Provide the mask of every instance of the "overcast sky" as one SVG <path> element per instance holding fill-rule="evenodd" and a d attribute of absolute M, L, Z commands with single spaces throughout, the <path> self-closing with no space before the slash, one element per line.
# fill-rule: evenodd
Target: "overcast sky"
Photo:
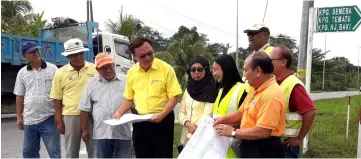
<path fill-rule="evenodd" d="M 175 33 L 180 25 L 184 25 L 188 27 L 196 26 L 199 32 L 207 34 L 211 43 L 217 42 L 222 43 L 230 43 L 232 51 L 236 49 L 236 0 L 93 0 L 93 7 L 94 21 L 99 22 L 101 29 L 105 29 L 105 22 L 108 19 L 117 20 L 121 6 L 122 4 L 125 13 L 130 14 L 141 20 L 147 25 L 159 31 L 164 37 L 168 37 Z M 286 34 L 297 40 L 297 45 L 299 45 L 302 9 L 302 0 L 269 0 L 267 12 L 264 23 L 268 25 L 271 31 L 271 35 Z M 86 0 L 30 0 L 35 12 L 39 12 L 44 11 L 45 18 L 49 20 L 53 17 L 68 17 L 80 21 L 86 21 Z M 347 57 L 353 64 L 358 65 L 358 50 L 361 45 L 361 26 L 354 32 L 332 33 L 327 33 L 327 46 L 326 50 L 332 50 L 328 53 L 327 58 L 331 58 L 337 56 L 342 56 Z M 266 4 L 266 0 L 239 0 L 239 46 L 245 47 L 249 44 L 247 38 L 243 31 L 244 29 L 248 28 L 254 24 L 262 22 L 264 11 Z M 315 7 L 326 7 L 356 5 L 361 9 L 361 0 L 315 0 Z M 313 47 L 324 50 L 325 44 L 325 33 L 315 33 Z"/>

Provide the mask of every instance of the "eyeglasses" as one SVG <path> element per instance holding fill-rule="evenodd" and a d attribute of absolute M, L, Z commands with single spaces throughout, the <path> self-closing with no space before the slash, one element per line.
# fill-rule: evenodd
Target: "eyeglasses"
<path fill-rule="evenodd" d="M 191 70 L 190 68 L 190 72 L 197 72 L 195 71 L 199 72 L 203 72 L 204 70 L 204 68 L 192 68 Z"/>
<path fill-rule="evenodd" d="M 143 59 L 147 56 L 150 57 L 152 57 L 154 53 L 152 51 L 150 52 L 149 52 L 146 54 L 139 56 L 138 57 L 138 58 Z"/>
<path fill-rule="evenodd" d="M 254 36 L 260 33 L 261 32 L 249 32 L 248 31 L 247 36 Z"/>
<path fill-rule="evenodd" d="M 27 53 L 32 54 L 33 54 L 37 53 L 39 49 L 34 49 L 33 51 L 29 52 L 24 52 L 23 54 Z"/>

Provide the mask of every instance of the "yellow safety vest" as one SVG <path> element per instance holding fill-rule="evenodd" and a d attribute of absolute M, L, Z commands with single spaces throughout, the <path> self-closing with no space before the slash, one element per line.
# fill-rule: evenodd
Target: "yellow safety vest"
<path fill-rule="evenodd" d="M 272 46 L 268 46 L 265 50 L 264 48 L 264 52 L 269 55 L 273 48 Z"/>
<path fill-rule="evenodd" d="M 304 87 L 303 83 L 294 75 L 290 75 L 280 84 L 281 88 L 283 88 L 285 94 L 286 100 L 285 104 L 286 106 L 286 128 L 284 133 L 283 136 L 288 137 L 294 137 L 298 136 L 300 130 L 302 125 L 302 116 L 297 113 L 299 112 L 290 112 L 289 109 L 289 104 L 290 96 L 294 87 L 299 84 L 300 85 L 301 85 Z"/>
<path fill-rule="evenodd" d="M 236 111 L 237 111 L 237 106 L 240 104 L 239 101 L 245 91 L 245 84 L 238 82 L 229 90 L 229 91 L 224 97 L 221 101 L 220 98 L 223 91 L 223 88 L 220 89 L 218 95 L 214 104 L 213 114 L 213 118 L 225 116 Z M 226 156 L 226 158 L 237 158 L 236 154 L 235 153 L 232 148 L 233 147 L 229 147 Z"/>

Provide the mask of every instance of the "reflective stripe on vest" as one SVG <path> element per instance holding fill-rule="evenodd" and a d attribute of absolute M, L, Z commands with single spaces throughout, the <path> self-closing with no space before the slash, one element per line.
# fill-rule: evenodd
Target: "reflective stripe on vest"
<path fill-rule="evenodd" d="M 236 108 L 237 99 L 239 91 L 242 86 L 241 83 L 236 89 L 232 96 L 230 104 L 228 111 L 228 114 L 233 113 Z"/>
<path fill-rule="evenodd" d="M 297 113 L 287 113 L 286 116 L 286 120 L 302 120 L 302 116 Z"/>
<path fill-rule="evenodd" d="M 297 134 L 298 135 L 300 131 L 300 129 L 286 128 L 284 134 L 284 136 L 289 137 L 295 137 L 294 134 Z"/>
<path fill-rule="evenodd" d="M 299 84 L 303 86 L 303 83 L 295 76 L 293 75 L 289 75 L 280 85 L 284 91 L 286 99 L 285 103 L 286 113 L 286 128 L 284 134 L 284 136 L 289 137 L 294 137 L 298 136 L 300 129 L 302 125 L 302 116 L 297 113 L 299 112 L 290 112 L 289 109 L 289 104 L 290 96 L 294 87 Z"/>
<path fill-rule="evenodd" d="M 231 113 L 236 111 L 237 102 L 238 102 L 237 100 L 239 96 L 238 95 L 240 91 L 244 92 L 244 87 L 241 89 L 244 84 L 238 82 L 237 84 L 232 87 L 230 91 L 226 94 L 222 100 L 220 100 L 220 97 L 222 93 L 223 89 L 223 87 L 219 92 L 217 98 L 214 105 L 213 113 L 213 117 L 219 117 L 224 116 Z M 225 103 L 221 104 L 223 100 L 227 100 L 227 97 L 228 99 L 230 95 L 232 95 L 229 100 L 230 101 L 223 101 L 227 103 Z M 229 111 L 224 111 L 226 109 Z"/>
<path fill-rule="evenodd" d="M 214 104 L 213 112 L 213 116 L 214 118 L 219 117 L 221 117 L 231 113 L 237 111 L 238 98 L 242 96 L 242 95 L 243 94 L 239 95 L 240 92 L 244 93 L 245 89 L 244 84 L 239 82 L 237 82 L 229 91 L 224 97 L 221 101 L 220 98 L 223 91 L 223 88 L 219 90 L 217 98 Z M 226 154 L 225 158 L 237 158 L 236 154 L 235 153 L 232 148 L 233 147 L 229 147 Z"/>

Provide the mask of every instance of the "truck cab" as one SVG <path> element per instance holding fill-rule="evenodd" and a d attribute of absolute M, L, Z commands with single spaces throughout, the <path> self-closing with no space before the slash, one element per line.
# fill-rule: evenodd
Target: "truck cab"
<path fill-rule="evenodd" d="M 129 49 L 129 43 L 130 45 L 129 39 L 125 36 L 114 34 L 107 32 L 102 32 L 98 33 L 93 33 L 93 45 L 94 55 L 95 57 L 98 53 L 103 52 L 107 53 L 112 56 L 115 64 L 117 74 L 118 73 L 126 74 L 127 72 L 134 64 L 132 55 Z"/>

